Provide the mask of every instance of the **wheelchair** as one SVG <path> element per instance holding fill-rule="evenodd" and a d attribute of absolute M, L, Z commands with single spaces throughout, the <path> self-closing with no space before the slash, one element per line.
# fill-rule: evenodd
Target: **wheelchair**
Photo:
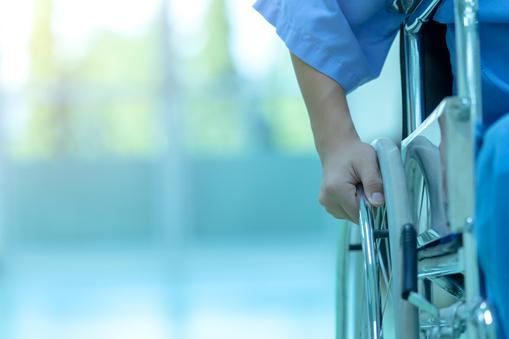
<path fill-rule="evenodd" d="M 475 127 L 481 120 L 480 59 L 477 24 L 477 0 L 454 0 L 456 45 L 456 95 L 452 96 L 453 81 L 445 38 L 445 27 L 430 20 L 441 0 L 389 0 L 388 7 L 406 15 L 400 32 L 401 48 L 403 111 L 403 137 L 400 145 L 383 138 L 374 141 L 384 185 L 385 205 L 379 208 L 371 208 L 360 189 L 360 225 L 349 225 L 340 239 L 337 280 L 337 339 L 364 338 L 370 339 L 385 338 L 407 339 L 426 338 L 449 338 L 486 339 L 496 338 L 495 316 L 488 302 L 484 299 L 478 266 L 474 226 L 475 195 L 474 188 L 474 169 Z"/>

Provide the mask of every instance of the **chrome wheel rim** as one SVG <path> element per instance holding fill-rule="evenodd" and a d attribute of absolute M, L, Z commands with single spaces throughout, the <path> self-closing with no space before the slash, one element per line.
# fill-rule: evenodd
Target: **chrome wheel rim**
<path fill-rule="evenodd" d="M 384 338 L 388 338 L 387 333 L 392 330 L 388 325 L 393 315 L 391 311 L 392 272 L 390 248 L 389 244 L 387 214 L 385 206 L 378 208 L 371 207 L 363 197 L 360 203 L 360 221 L 362 245 L 364 260 L 364 269 L 365 273 L 364 288 L 362 299 L 364 301 L 362 305 L 361 319 L 365 319 L 365 324 L 361 328 L 360 337 L 373 339 Z"/>

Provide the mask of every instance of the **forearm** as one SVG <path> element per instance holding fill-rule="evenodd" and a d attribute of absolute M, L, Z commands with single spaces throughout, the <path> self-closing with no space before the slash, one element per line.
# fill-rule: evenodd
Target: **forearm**
<path fill-rule="evenodd" d="M 292 61 L 301 91 L 304 98 L 309 116 L 317 150 L 323 163 L 327 158 L 338 151 L 345 142 L 358 137 L 351 119 L 344 90 L 335 81 L 314 69 L 292 54 Z"/>
<path fill-rule="evenodd" d="M 304 63 L 297 57 L 292 54 L 292 60 L 302 94 L 305 101 L 310 119 L 316 146 L 322 163 L 322 181 L 319 200 L 329 213 L 341 219 L 347 219 L 357 222 L 358 218 L 358 202 L 357 191 L 358 185 L 362 183 L 365 193 L 372 205 L 379 206 L 383 203 L 383 190 L 375 151 L 371 146 L 360 141 L 350 115 L 344 90 L 335 81 Z"/>

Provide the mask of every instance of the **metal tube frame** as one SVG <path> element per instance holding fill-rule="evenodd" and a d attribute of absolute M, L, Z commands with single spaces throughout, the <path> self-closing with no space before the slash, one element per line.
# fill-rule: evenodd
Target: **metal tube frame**
<path fill-rule="evenodd" d="M 474 171 L 475 155 L 475 128 L 482 118 L 481 94 L 480 57 L 477 14 L 478 8 L 478 0 L 454 0 L 456 43 L 456 85 L 458 96 L 463 104 L 446 113 L 446 171 L 448 179 L 448 190 L 449 198 L 448 217 L 453 231 L 461 231 L 463 235 L 463 247 L 460 254 L 464 265 L 465 285 L 465 305 L 478 304 L 480 297 L 476 239 L 473 233 L 475 209 L 475 175 Z M 475 322 L 467 321 L 467 338 L 480 338 L 480 326 L 476 326 Z"/>
<path fill-rule="evenodd" d="M 460 250 L 460 261 L 463 267 L 465 276 L 465 308 L 469 310 L 468 314 L 461 317 L 466 320 L 467 330 L 467 338 L 496 338 L 493 327 L 485 318 L 486 314 L 492 316 L 487 305 L 480 297 L 476 240 L 474 235 L 475 207 L 475 129 L 482 121 L 480 56 L 477 13 L 478 0 L 454 0 L 456 45 L 456 70 L 455 74 L 457 97 L 449 101 L 444 113 L 445 121 L 445 131 L 446 157 L 446 167 L 448 198 L 448 218 L 452 232 L 461 232 L 463 236 L 463 246 Z M 410 132 L 418 130 L 424 116 L 422 62 L 419 51 L 420 39 L 418 30 L 414 24 L 404 29 L 406 76 L 407 87 L 404 94 L 407 101 L 407 127 Z"/>
<path fill-rule="evenodd" d="M 360 206 L 360 218 L 361 240 L 364 259 L 365 284 L 365 290 L 366 300 L 368 304 L 367 314 L 369 323 L 371 327 L 369 333 L 369 339 L 376 339 L 380 338 L 381 332 L 381 316 L 379 312 L 380 308 L 380 290 L 377 275 L 377 259 L 374 246 L 375 244 L 372 225 L 374 224 L 372 214 L 369 205 L 361 193 Z"/>
<path fill-rule="evenodd" d="M 423 60 L 420 52 L 421 48 L 421 29 L 424 23 L 429 20 L 435 9 L 440 4 L 441 0 L 415 1 L 407 1 L 406 2 L 396 0 L 391 3 L 390 7 L 408 15 L 404 25 L 403 35 L 404 43 L 404 49 L 405 80 L 406 86 L 403 94 L 407 103 L 406 108 L 406 130 L 408 134 L 417 129 L 423 121 L 426 114 L 424 100 Z"/>
<path fill-rule="evenodd" d="M 406 29 L 403 31 L 404 37 L 405 78 L 406 86 L 404 95 L 406 102 L 406 113 L 407 117 L 406 122 L 407 123 L 406 130 L 411 132 L 417 129 L 424 119 L 424 93 L 423 86 L 422 63 L 422 58 L 419 52 L 421 43 L 420 35 L 418 33 L 414 33 Z"/>

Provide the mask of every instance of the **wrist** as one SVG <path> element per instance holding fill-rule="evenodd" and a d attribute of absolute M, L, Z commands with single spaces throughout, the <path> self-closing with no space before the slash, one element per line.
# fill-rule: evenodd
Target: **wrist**
<path fill-rule="evenodd" d="M 353 144 L 361 142 L 359 137 L 353 125 L 350 129 L 338 132 L 333 135 L 323 137 L 319 140 L 315 140 L 316 146 L 323 166 L 324 165 L 330 162 L 335 162 L 345 154 L 351 149 Z"/>

